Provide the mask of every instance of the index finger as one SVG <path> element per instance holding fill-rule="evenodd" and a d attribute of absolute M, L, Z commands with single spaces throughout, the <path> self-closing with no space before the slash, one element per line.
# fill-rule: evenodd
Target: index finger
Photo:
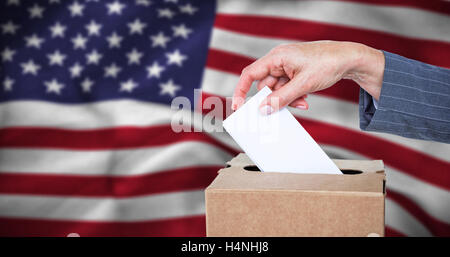
<path fill-rule="evenodd" d="M 245 98 L 252 85 L 253 81 L 262 79 L 269 75 L 270 75 L 270 70 L 269 63 L 266 56 L 264 56 L 243 69 L 238 83 L 234 91 L 232 103 L 232 109 L 237 110 L 243 102 L 242 99 L 246 99 Z"/>

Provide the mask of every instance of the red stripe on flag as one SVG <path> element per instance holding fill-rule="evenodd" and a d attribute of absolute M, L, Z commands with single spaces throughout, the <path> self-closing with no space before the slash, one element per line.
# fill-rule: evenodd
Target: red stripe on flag
<path fill-rule="evenodd" d="M 206 67 L 233 74 L 240 75 L 243 68 L 255 61 L 255 59 L 248 57 L 220 50 L 214 49 L 209 49 Z M 316 92 L 313 94 L 318 94 L 353 102 L 358 102 L 359 92 L 359 86 L 351 80 L 341 80 L 334 86 L 321 91 Z"/>
<path fill-rule="evenodd" d="M 387 197 L 392 200 L 399 204 L 423 224 L 427 227 L 434 236 L 443 236 L 447 237 L 450 236 L 450 224 L 445 223 L 431 216 L 426 212 L 418 205 L 407 197 L 397 192 L 391 190 L 387 190 Z"/>
<path fill-rule="evenodd" d="M 407 236 L 389 227 L 385 227 L 385 236 L 388 237 L 404 237 Z"/>
<path fill-rule="evenodd" d="M 450 163 L 432 157 L 390 141 L 372 136 L 368 133 L 351 130 L 343 127 L 323 122 L 297 117 L 296 118 L 317 142 L 330 145 L 341 147 L 360 154 L 366 156 L 371 159 L 381 159 L 387 164 L 405 173 L 445 189 L 450 190 L 450 177 L 448 171 L 450 168 Z M 221 97 L 224 104 L 226 99 Z M 204 110 L 206 115 L 209 112 Z M 202 97 L 203 102 L 206 97 Z"/>
<path fill-rule="evenodd" d="M 84 221 L 63 221 L 38 219 L 0 218 L 0 236 L 21 237 L 26 236 L 65 237 L 71 233 L 76 233 L 83 237 L 109 237 L 113 236 L 120 237 L 136 236 L 191 237 L 206 236 L 205 221 L 205 216 L 195 216 L 193 217 L 186 217 L 155 221 L 133 222 L 106 222 Z"/>
<path fill-rule="evenodd" d="M 401 7 L 405 7 L 416 8 L 436 12 L 446 14 L 450 14 L 450 2 L 446 1 L 434 1 L 412 0 L 335 0 L 333 1 L 356 2 L 354 3 L 370 4 L 384 6 Z"/>
<path fill-rule="evenodd" d="M 100 129 L 78 130 L 32 127 L 12 127 L 0 129 L 0 148 L 6 148 L 10 147 L 21 148 L 53 148 L 79 150 L 102 150 L 121 149 L 141 147 L 150 147 L 160 146 L 189 141 L 203 142 L 215 145 L 232 154 L 236 154 L 236 150 L 214 139 L 207 134 L 201 132 L 185 133 L 181 132 L 177 133 L 173 131 L 170 125 L 160 125 L 148 127 L 119 127 Z"/>
<path fill-rule="evenodd" d="M 329 24 L 295 19 L 268 17 L 248 16 L 244 15 L 218 14 L 216 17 L 214 26 L 220 28 L 232 31 L 258 36 L 281 38 L 305 41 L 326 40 L 349 41 L 357 42 L 398 54 L 410 58 L 428 63 L 445 67 L 450 67 L 450 44 L 445 42 L 421 39 L 415 39 L 396 35 L 388 33 L 333 24 Z"/>
<path fill-rule="evenodd" d="M 119 176 L 95 175 L 70 175 L 38 174 L 0 173 L 0 193 L 7 194 L 47 195 L 70 196 L 95 197 L 113 197 L 120 198 L 154 194 L 206 188 L 216 176 L 219 169 L 225 166 L 208 166 L 206 167 L 187 167 L 174 170 L 163 171 L 156 173 L 141 175 Z"/>

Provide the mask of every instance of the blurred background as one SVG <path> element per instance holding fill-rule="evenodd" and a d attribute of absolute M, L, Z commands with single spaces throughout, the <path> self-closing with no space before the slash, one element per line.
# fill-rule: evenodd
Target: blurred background
<path fill-rule="evenodd" d="M 261 0 L 135 0 L 2 0 L 0 4 L 1 50 L 0 83 L 0 236 L 205 236 L 204 190 L 227 161 L 241 151 L 232 139 L 224 132 L 174 133 L 169 125 L 175 112 L 170 106 L 173 97 L 184 96 L 197 103 L 183 115 L 190 116 L 195 111 L 207 113 L 211 110 L 198 108 L 207 96 L 230 97 L 243 68 L 281 43 L 321 40 L 354 41 L 438 66 L 450 68 L 450 3 L 446 1 L 396 0 L 267 1 Z M 359 86 L 349 81 L 340 81 L 339 85 L 309 96 L 310 111 L 290 110 L 331 158 L 360 159 L 383 159 L 387 175 L 386 236 L 450 236 L 450 145 L 411 139 L 386 134 L 362 132 L 359 128 L 358 105 Z M 191 122 L 191 127 L 202 128 L 199 120 Z M 194 94 L 194 89 L 202 89 L 201 99 Z"/>

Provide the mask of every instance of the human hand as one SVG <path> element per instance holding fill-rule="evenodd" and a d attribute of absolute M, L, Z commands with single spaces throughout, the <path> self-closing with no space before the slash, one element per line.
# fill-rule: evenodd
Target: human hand
<path fill-rule="evenodd" d="M 260 104 L 260 111 L 264 114 L 270 114 L 288 105 L 294 107 L 305 110 L 309 108 L 306 98 L 307 94 L 328 88 L 342 79 L 351 79 L 355 81 L 377 100 L 380 94 L 384 68 L 384 56 L 382 52 L 361 44 L 349 42 L 323 41 L 281 45 L 274 48 L 266 55 L 243 69 L 239 82 L 234 91 L 232 109 L 237 110 L 244 102 L 245 97 L 254 80 L 258 80 L 258 91 L 267 85 L 273 92 Z"/>

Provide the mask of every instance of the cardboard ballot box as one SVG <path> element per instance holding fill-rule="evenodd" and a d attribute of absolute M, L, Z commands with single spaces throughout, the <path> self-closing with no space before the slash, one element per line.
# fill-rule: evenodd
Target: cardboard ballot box
<path fill-rule="evenodd" d="M 361 236 L 384 236 L 385 190 L 385 182 L 384 165 L 381 160 L 333 160 L 344 174 L 304 174 L 290 173 L 260 172 L 257 168 L 245 154 L 240 154 L 227 163 L 227 167 L 220 170 L 216 178 L 205 190 L 206 206 L 206 222 L 207 236 Z"/>

